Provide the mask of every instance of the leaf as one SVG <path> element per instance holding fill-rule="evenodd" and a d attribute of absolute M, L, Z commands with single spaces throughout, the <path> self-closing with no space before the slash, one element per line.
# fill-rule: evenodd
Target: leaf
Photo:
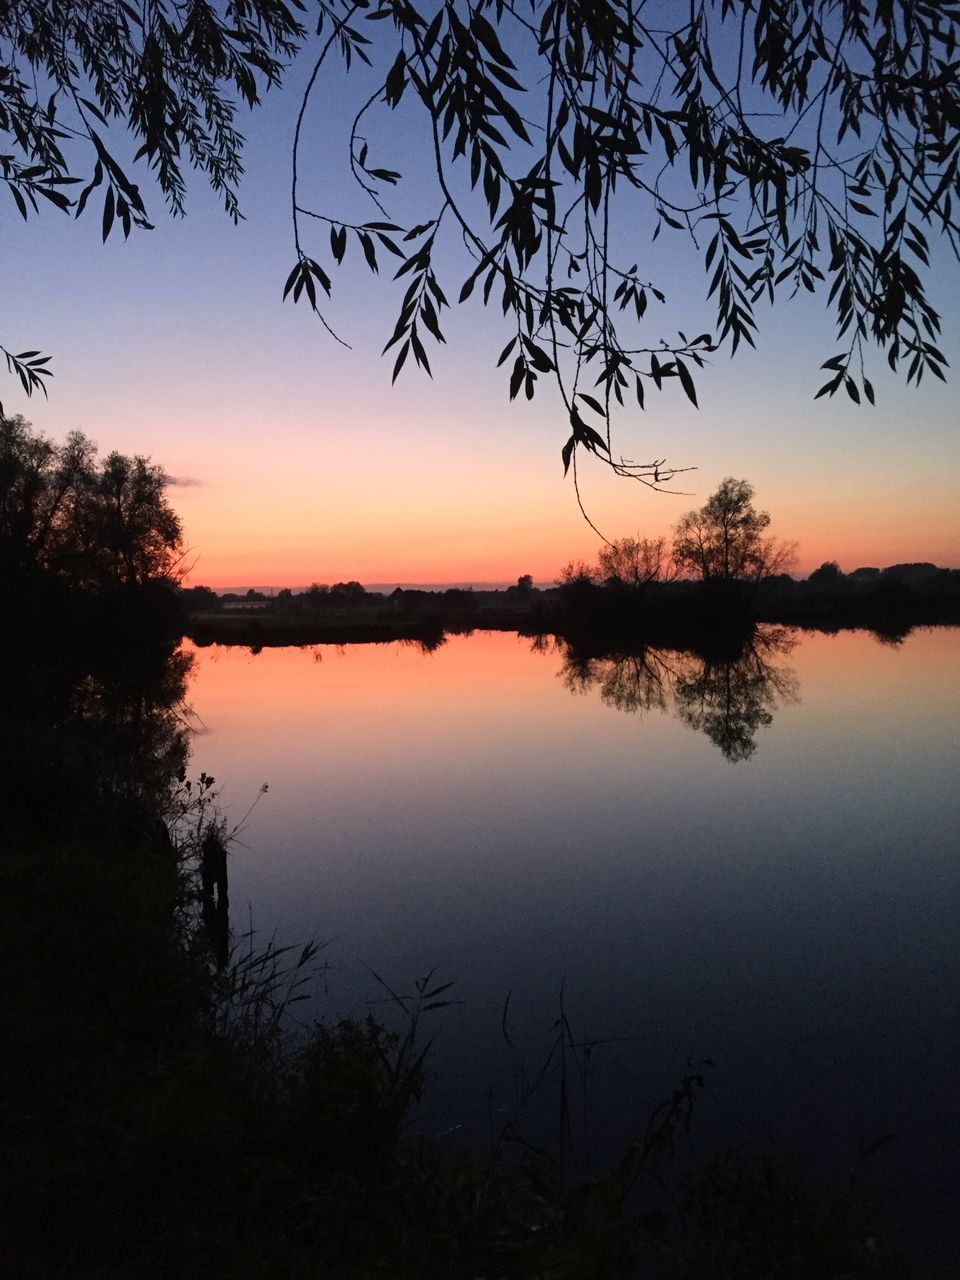
<path fill-rule="evenodd" d="M 603 406 L 596 398 L 584 393 L 578 393 L 580 399 L 589 405 L 592 409 L 603 417 L 607 416 Z"/>
<path fill-rule="evenodd" d="M 502 66 L 511 69 L 515 69 L 515 65 L 507 55 L 503 49 L 495 30 L 488 20 L 483 17 L 479 11 L 474 11 L 471 20 L 471 26 L 474 34 L 493 59 Z"/>
<path fill-rule="evenodd" d="M 845 380 L 845 387 L 849 396 L 855 404 L 860 404 L 860 394 L 855 382 L 852 378 L 848 377 Z"/>
<path fill-rule="evenodd" d="M 331 289 L 331 280 L 315 260 L 309 258 L 305 260 L 305 267 L 308 274 L 307 281 L 311 276 L 314 277 L 329 297 Z M 308 284 L 308 292 L 312 292 Z M 313 304 L 313 296 L 311 300 Z"/>
<path fill-rule="evenodd" d="M 406 360 L 409 350 L 410 344 L 408 339 L 401 347 L 396 361 L 394 366 L 392 378 L 394 384 Z"/>
<path fill-rule="evenodd" d="M 515 362 L 511 375 L 509 387 L 509 391 L 510 399 L 513 400 L 518 393 L 523 382 L 525 374 L 525 364 L 522 356 L 518 356 Z"/>
<path fill-rule="evenodd" d="M 360 241 L 367 264 L 373 273 L 378 273 L 379 268 L 376 257 L 375 248 L 372 240 L 370 236 L 364 232 L 359 232 L 358 237 Z"/>
<path fill-rule="evenodd" d="M 102 237 L 104 243 L 109 235 L 113 225 L 115 213 L 115 198 L 112 184 L 108 189 L 104 203 L 102 222 Z"/>
<path fill-rule="evenodd" d="M 410 336 L 413 348 L 415 360 L 432 378 L 432 373 L 426 353 L 415 327 L 411 331 Z"/>
<path fill-rule="evenodd" d="M 104 125 L 108 125 L 108 121 L 98 105 L 88 98 L 83 97 L 79 97 L 80 103 L 85 107 Z M 51 107 L 53 103 L 53 99 L 51 99 Z"/>
<path fill-rule="evenodd" d="M 386 102 L 391 108 L 395 108 L 399 103 L 407 83 L 406 70 L 406 53 L 401 49 L 387 75 L 384 89 Z"/>
<path fill-rule="evenodd" d="M 529 339 L 525 339 L 525 345 L 529 354 L 530 362 L 536 370 L 546 373 L 553 372 L 554 366 L 546 352 L 535 344 Z"/>
<path fill-rule="evenodd" d="M 682 386 L 689 400 L 693 403 L 694 407 L 699 408 L 694 384 L 692 376 L 686 366 L 681 360 L 677 359 L 676 364 L 676 369 Z"/>
<path fill-rule="evenodd" d="M 296 299 L 301 289 L 306 292 L 309 301 L 312 308 L 316 310 L 316 290 L 309 266 L 309 262 L 305 259 L 303 265 L 303 270 L 294 295 Z"/>
<path fill-rule="evenodd" d="M 567 475 L 574 450 L 576 446 L 576 437 L 571 435 L 563 447 L 562 452 L 562 459 L 564 467 L 564 476 Z"/>
<path fill-rule="evenodd" d="M 377 238 L 382 245 L 391 253 L 399 258 L 404 259 L 404 255 L 402 251 L 392 239 L 383 233 L 377 232 Z"/>
<path fill-rule="evenodd" d="M 515 337 L 509 341 L 503 350 L 497 362 L 497 367 L 501 366 L 509 356 L 516 344 L 517 338 Z"/>
<path fill-rule="evenodd" d="M 420 316 L 423 322 L 433 337 L 440 343 L 445 343 L 445 339 L 440 328 L 436 311 L 431 302 L 428 295 L 425 295 L 420 312 Z"/>
<path fill-rule="evenodd" d="M 62 210 L 67 211 L 70 207 L 72 203 L 65 194 L 46 186 L 38 186 L 34 189 L 42 196 Z"/>
<path fill-rule="evenodd" d="M 286 281 L 282 297 L 284 301 L 299 279 L 301 271 L 301 262 L 298 261 L 290 273 Z"/>

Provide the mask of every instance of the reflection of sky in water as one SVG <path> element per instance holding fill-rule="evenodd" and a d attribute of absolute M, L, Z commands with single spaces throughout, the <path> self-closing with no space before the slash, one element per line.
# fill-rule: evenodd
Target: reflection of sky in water
<path fill-rule="evenodd" d="M 568 1012 L 583 1035 L 639 1036 L 639 1051 L 597 1052 L 594 1116 L 609 1106 L 622 1126 L 643 1118 L 692 1057 L 714 1057 L 699 1133 L 774 1140 L 829 1154 L 842 1174 L 860 1139 L 897 1131 L 896 1155 L 876 1158 L 877 1183 L 903 1181 L 944 1222 L 960 1156 L 954 1116 L 954 1068 L 960 1043 L 960 767 L 960 631 L 917 632 L 894 649 L 863 633 L 804 637 L 786 658 L 799 684 L 799 701 L 777 705 L 751 759 L 732 765 L 704 735 L 659 712 L 625 714 L 603 704 L 596 689 L 572 696 L 558 677 L 560 655 L 531 653 L 530 642 L 505 633 L 453 638 L 432 657 L 399 645 L 304 651 L 201 650 L 189 698 L 208 731 L 195 742 L 193 770 L 216 774 L 231 812 L 241 814 L 263 780 L 270 784 L 234 856 L 231 889 L 234 925 L 243 928 L 248 900 L 256 927 L 290 940 L 331 939 L 328 1013 L 356 1011 L 377 994 L 368 964 L 404 991 L 435 965 L 465 1003 L 446 1014 L 436 1062 L 443 1072 L 434 1098 L 440 1126 L 468 1118 L 465 1098 L 508 1089 L 499 1009 L 511 989 L 511 1034 L 532 1055 L 546 1046 L 564 976 Z"/>

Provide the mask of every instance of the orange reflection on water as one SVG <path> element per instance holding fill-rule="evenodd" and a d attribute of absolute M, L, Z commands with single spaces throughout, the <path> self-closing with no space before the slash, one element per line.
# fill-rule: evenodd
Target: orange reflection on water
<path fill-rule="evenodd" d="M 193 687 L 199 692 L 202 742 L 197 744 L 194 758 L 209 772 L 259 785 L 248 773 L 252 734 L 261 741 L 259 767 L 270 782 L 291 771 L 302 777 L 321 767 L 327 779 L 349 788 L 368 775 L 372 757 L 402 760 L 401 773 L 438 770 L 465 753 L 464 734 L 470 738 L 470 751 L 494 752 L 521 699 L 531 740 L 565 712 L 563 700 L 557 698 L 556 661 L 537 661 L 530 652 L 531 642 L 512 633 L 477 632 L 470 636 L 451 636 L 437 652 L 428 655 L 415 645 L 400 643 L 265 649 L 257 656 L 242 648 L 214 646 L 197 650 Z"/>
<path fill-rule="evenodd" d="M 205 709 L 270 708 L 301 715 L 329 704 L 331 698 L 340 698 L 349 689 L 351 703 L 359 710 L 400 702 L 442 707 L 455 690 L 457 698 L 482 704 L 492 696 L 509 698 L 512 688 L 521 687 L 530 694 L 532 672 L 540 668 L 530 663 L 531 640 L 507 632 L 476 632 L 469 636 L 450 636 L 435 653 L 428 653 L 415 643 L 397 642 L 382 644 L 326 645 L 268 648 L 256 654 L 236 646 L 189 647 L 196 656 L 196 672 L 202 672 Z M 552 682 L 552 671 L 545 670 L 543 684 L 548 687 Z"/>

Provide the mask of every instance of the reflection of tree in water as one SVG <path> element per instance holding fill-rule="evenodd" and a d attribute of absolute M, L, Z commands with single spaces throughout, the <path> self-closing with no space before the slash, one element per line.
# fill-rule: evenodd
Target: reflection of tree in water
<path fill-rule="evenodd" d="M 648 646 L 638 651 L 593 658 L 567 651 L 560 674 L 565 686 L 575 694 L 598 688 L 602 702 L 616 709 L 633 714 L 651 711 L 673 711 L 684 724 L 707 735 L 729 761 L 747 760 L 755 750 L 757 729 L 771 724 L 776 707 L 798 699 L 798 684 L 794 671 L 776 660 L 790 653 L 797 642 L 785 628 L 759 627 L 735 657 L 721 659 Z"/>
<path fill-rule="evenodd" d="M 96 766 L 95 782 L 105 799 L 138 803 L 153 814 L 167 813 L 179 779 L 183 777 L 188 757 L 189 715 L 184 701 L 187 681 L 194 662 L 193 655 L 179 650 L 171 650 L 138 667 L 85 676 L 75 688 L 62 729 L 82 743 Z"/>
<path fill-rule="evenodd" d="M 167 866 L 180 888 L 192 882 L 178 877 L 174 868 L 195 868 L 196 900 L 181 903 L 206 934 L 219 967 L 227 954 L 229 933 L 223 821 L 216 807 L 213 780 L 202 774 L 199 785 L 186 780 L 191 722 L 184 695 L 194 659 L 174 644 L 149 644 L 115 653 L 106 639 L 96 661 L 89 661 L 68 645 L 48 655 L 43 670 L 11 663 L 0 670 L 0 697 L 7 710 L 0 752 L 9 798 L 0 812 L 0 848 L 32 851 L 33 861 L 58 848 L 94 848 L 110 867 L 119 884 L 134 883 L 148 865 Z M 215 835 L 223 856 L 215 868 L 209 851 Z"/>
<path fill-rule="evenodd" d="M 595 687 L 599 688 L 601 700 L 607 705 L 628 713 L 643 713 L 651 710 L 666 711 L 675 671 L 667 661 L 679 656 L 649 647 L 635 653 L 621 654 L 598 659 L 567 657 L 561 673 L 565 685 L 571 692 L 585 693 Z"/>
<path fill-rule="evenodd" d="M 52 835 L 102 823 L 132 825 L 166 813 L 188 759 L 189 722 L 183 698 L 193 659 L 174 643 L 115 646 L 108 635 L 98 644 L 47 646 L 42 665 L 21 660 L 4 663 L 0 672 L 0 702 L 6 710 L 0 755 L 12 801 L 4 810 L 5 819 L 28 832 L 46 830 Z"/>
<path fill-rule="evenodd" d="M 791 651 L 796 641 L 780 628 L 756 633 L 737 659 L 722 662 L 694 659 L 676 682 L 674 693 L 678 716 L 689 727 L 704 732 L 729 761 L 745 760 L 755 752 L 757 730 L 772 723 L 774 709 L 783 703 L 797 701 L 798 688 L 795 674 L 790 668 L 777 665 L 773 659 Z"/>

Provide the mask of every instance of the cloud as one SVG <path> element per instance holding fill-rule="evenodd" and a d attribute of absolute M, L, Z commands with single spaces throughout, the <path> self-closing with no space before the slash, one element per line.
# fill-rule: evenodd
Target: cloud
<path fill-rule="evenodd" d="M 205 482 L 199 479 L 187 476 L 177 476 L 165 475 L 166 484 L 171 487 L 181 487 L 186 488 L 203 486 Z"/>

